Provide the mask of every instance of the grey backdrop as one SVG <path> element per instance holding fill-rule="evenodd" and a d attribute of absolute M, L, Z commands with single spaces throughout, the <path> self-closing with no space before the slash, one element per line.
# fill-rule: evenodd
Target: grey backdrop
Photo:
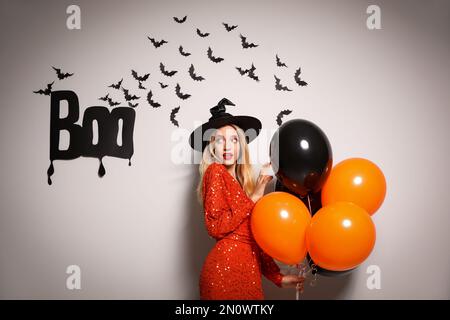
<path fill-rule="evenodd" d="M 364 157 L 378 164 L 386 175 L 388 190 L 384 204 L 373 217 L 377 230 L 377 242 L 371 255 L 349 278 L 319 278 L 316 287 L 306 287 L 303 298 L 360 299 L 450 299 L 449 171 L 449 59 L 450 1 L 261 1 L 1 1 L 0 15 L 1 51 L 1 127 L 0 298 L 87 298 L 198 299 L 198 277 L 204 258 L 214 243 L 207 235 L 203 224 L 201 206 L 196 202 L 194 189 L 198 181 L 197 164 L 174 162 L 172 133 L 180 131 L 169 122 L 170 109 L 179 106 L 178 120 L 181 128 L 187 132 L 209 117 L 208 109 L 224 96 L 237 104 L 233 113 L 251 114 L 260 118 L 266 131 L 276 130 L 275 116 L 282 109 L 294 110 L 287 118 L 306 118 L 318 124 L 327 134 L 333 147 L 334 163 L 350 157 Z M 100 105 L 99 97 L 109 92 L 117 98 L 121 95 L 106 86 L 125 77 L 124 84 L 144 96 L 136 112 L 132 166 L 125 160 L 107 157 L 103 160 L 108 173 L 102 178 L 97 177 L 98 160 L 84 157 L 70 161 L 56 161 L 52 187 L 47 184 L 46 173 L 49 163 L 49 98 L 31 93 L 55 79 L 52 64 L 76 75 L 55 83 L 54 90 L 75 90 L 80 100 L 80 117 L 87 106 Z M 152 73 L 147 83 L 163 107 L 153 110 L 145 101 L 145 91 L 139 91 L 130 74 L 130 69 Z M 73 264 L 81 267 L 81 290 L 66 290 L 66 267 Z M 369 30 L 366 26 L 368 4 L 380 5 L 382 30 Z M 81 7 L 81 30 L 68 30 L 66 9 L 72 3 Z M 295 299 L 295 292 L 290 289 L 279 289 L 264 279 L 267 299 Z M 381 290 L 369 290 L 366 286 L 368 265 L 378 265 L 381 270 Z M 261 79 L 260 83 L 239 76 L 234 66 L 248 66 L 254 61 Z M 158 69 L 161 60 L 171 69 L 181 70 L 175 79 L 163 78 Z M 261 46 L 247 51 L 241 49 L 238 36 L 240 32 Z M 186 76 L 191 61 L 206 81 L 196 84 Z M 274 90 L 273 74 L 277 74 L 294 92 L 279 92 Z M 172 90 L 177 81 L 192 97 L 184 102 L 176 98 Z M 301 89 L 294 83 L 292 75 L 298 66 L 309 85 Z M 227 58 L 222 64 L 214 64 L 206 59 L 206 49 L 210 45 L 216 55 Z M 154 50 L 146 35 L 170 41 L 162 50 Z M 274 59 L 277 53 L 290 69 L 277 70 Z M 178 44 L 194 54 L 186 60 L 177 52 Z M 201 39 L 194 34 L 197 27 L 212 34 L 209 38 Z M 240 25 L 234 32 L 226 33 L 221 22 Z M 185 25 L 176 24 L 171 17 L 189 15 Z M 167 91 L 160 89 L 157 82 L 163 80 L 170 85 Z M 259 165 L 265 161 L 264 154 L 255 161 L 255 176 Z"/>

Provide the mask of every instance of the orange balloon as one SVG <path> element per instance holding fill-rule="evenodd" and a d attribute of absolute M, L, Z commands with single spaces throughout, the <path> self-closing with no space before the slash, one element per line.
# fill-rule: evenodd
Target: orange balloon
<path fill-rule="evenodd" d="M 305 242 L 306 230 L 309 225 L 311 220 L 311 216 L 308 210 L 302 201 L 293 195 L 286 192 L 280 192 L 276 191 L 265 195 L 254 206 L 251 217 L 251 227 L 254 238 L 263 251 L 272 257 L 286 264 L 290 265 L 299 263 L 306 257 L 306 244 Z"/>
<path fill-rule="evenodd" d="M 350 158 L 339 163 L 332 169 L 322 189 L 321 200 L 322 198 L 322 207 L 340 201 L 345 201 L 352 202 L 366 210 L 371 216 L 377 211 L 383 202 L 386 194 L 386 181 L 384 176 L 379 167 L 369 160 L 361 158 Z"/>
<path fill-rule="evenodd" d="M 307 249 L 312 260 L 319 266 L 325 269 L 335 271 L 345 271 L 356 267 L 362 263 L 370 254 L 375 244 L 376 234 L 375 226 L 369 214 L 362 208 L 350 202 L 337 202 L 322 208 L 312 217 L 311 223 L 306 232 L 306 239 Z"/>

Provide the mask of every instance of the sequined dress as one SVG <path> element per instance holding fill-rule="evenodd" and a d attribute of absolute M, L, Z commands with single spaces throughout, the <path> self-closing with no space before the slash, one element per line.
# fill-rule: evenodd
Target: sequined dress
<path fill-rule="evenodd" d="M 276 285 L 281 288 L 282 275 L 278 266 L 271 257 L 266 254 L 257 244 L 252 236 L 250 224 L 250 215 L 255 203 L 248 197 L 238 181 L 229 173 L 224 165 L 219 163 L 213 163 L 206 170 L 203 178 L 204 220 L 209 235 L 216 239 L 216 243 L 205 259 L 200 276 L 200 299 L 205 300 L 213 299 L 228 300 L 237 299 L 242 300 L 247 299 L 260 300 L 264 299 L 262 287 L 262 274 Z"/>

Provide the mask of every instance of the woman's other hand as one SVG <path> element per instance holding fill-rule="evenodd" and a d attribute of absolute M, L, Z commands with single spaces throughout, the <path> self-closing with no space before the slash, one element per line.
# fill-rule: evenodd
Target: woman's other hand
<path fill-rule="evenodd" d="M 267 175 L 267 173 L 271 165 L 270 161 L 269 163 L 264 164 L 261 169 L 257 180 L 256 183 L 255 189 L 251 196 L 252 201 L 256 203 L 264 194 L 264 191 L 267 184 L 269 182 L 273 179 L 273 176 L 269 175 Z"/>
<path fill-rule="evenodd" d="M 282 288 L 293 288 L 297 287 L 298 284 L 303 285 L 305 278 L 301 276 L 295 275 L 284 275 L 281 283 Z"/>

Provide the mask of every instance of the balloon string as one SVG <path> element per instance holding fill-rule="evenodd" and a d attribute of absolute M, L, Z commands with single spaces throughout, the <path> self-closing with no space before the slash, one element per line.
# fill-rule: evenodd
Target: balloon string
<path fill-rule="evenodd" d="M 307 194 L 308 204 L 309 209 L 310 213 L 311 214 L 312 214 L 311 203 L 310 202 L 310 198 L 309 194 Z"/>

